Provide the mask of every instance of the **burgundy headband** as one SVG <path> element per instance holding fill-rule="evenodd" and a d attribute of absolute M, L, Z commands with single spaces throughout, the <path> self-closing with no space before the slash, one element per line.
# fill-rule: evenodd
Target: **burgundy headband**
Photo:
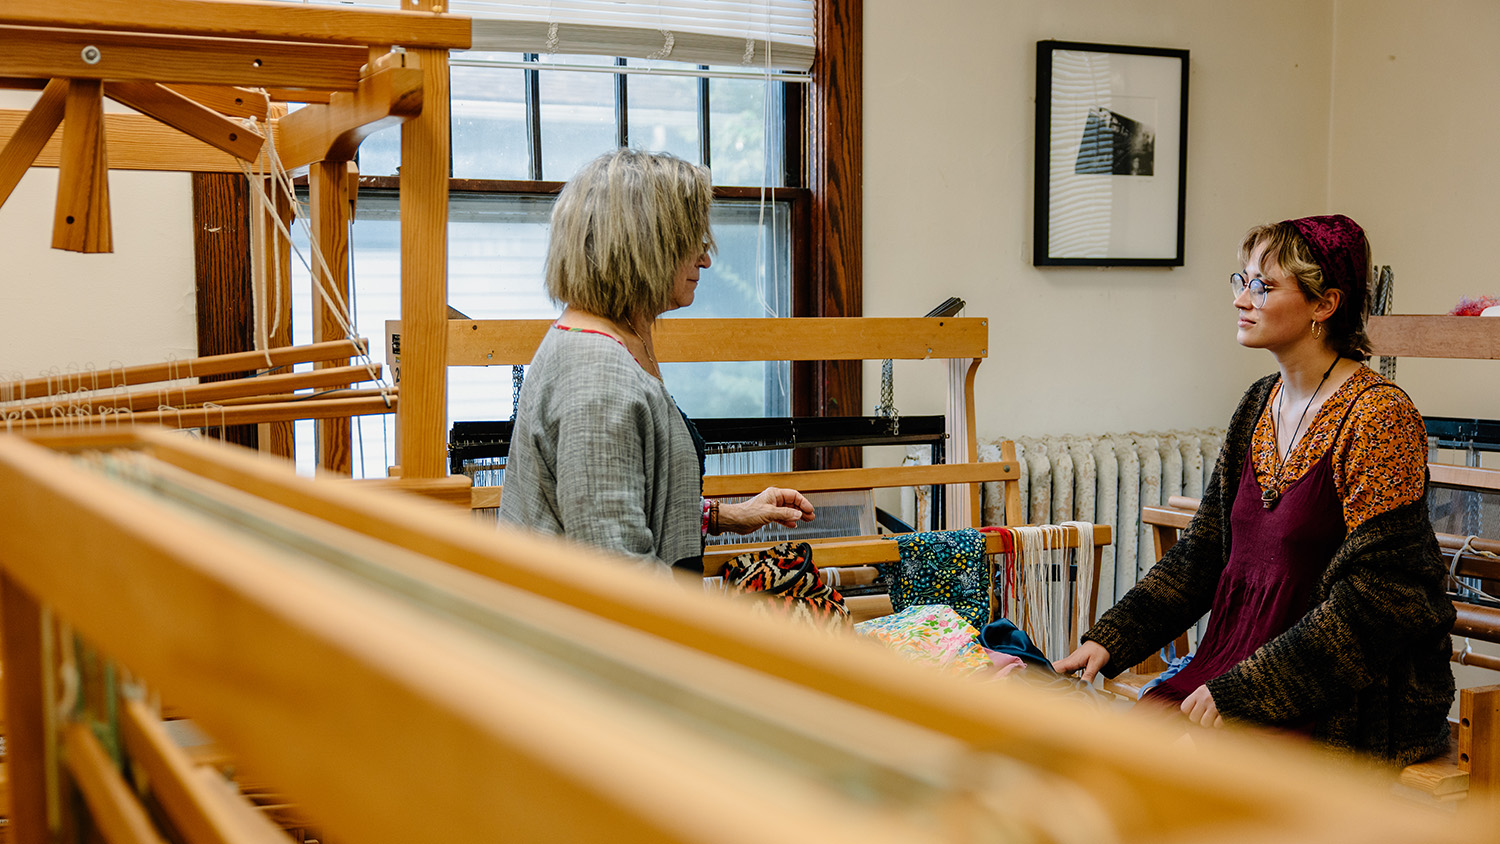
<path fill-rule="evenodd" d="M 1316 262 L 1321 267 L 1327 287 L 1342 290 L 1353 315 L 1362 315 L 1369 293 L 1368 286 L 1367 243 L 1363 229 L 1351 219 L 1342 215 L 1308 217 L 1285 221 L 1293 226 L 1308 245 Z"/>

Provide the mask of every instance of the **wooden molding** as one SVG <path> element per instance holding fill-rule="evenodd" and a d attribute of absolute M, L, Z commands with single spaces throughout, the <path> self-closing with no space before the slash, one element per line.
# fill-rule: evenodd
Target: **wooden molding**
<path fill-rule="evenodd" d="M 1500 318 L 1436 315 L 1389 315 L 1369 317 L 1367 329 L 1375 354 L 1382 356 L 1462 359 L 1500 359 Z"/>

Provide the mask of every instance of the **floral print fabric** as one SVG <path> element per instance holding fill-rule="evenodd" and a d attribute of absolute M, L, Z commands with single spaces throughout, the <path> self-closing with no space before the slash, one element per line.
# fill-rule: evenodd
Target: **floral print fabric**
<path fill-rule="evenodd" d="M 898 653 L 920 662 L 944 667 L 964 675 L 991 668 L 995 663 L 977 641 L 977 630 L 947 605 L 913 605 L 892 615 L 857 623 L 853 628 L 859 633 L 875 639 Z"/>
<path fill-rule="evenodd" d="M 923 532 L 898 535 L 896 539 L 900 550 L 900 563 L 879 566 L 882 575 L 888 577 L 893 608 L 898 612 L 912 606 L 927 604 L 945 604 L 976 629 L 981 628 L 991 620 L 992 581 L 984 534 L 974 528 L 956 531 Z"/>

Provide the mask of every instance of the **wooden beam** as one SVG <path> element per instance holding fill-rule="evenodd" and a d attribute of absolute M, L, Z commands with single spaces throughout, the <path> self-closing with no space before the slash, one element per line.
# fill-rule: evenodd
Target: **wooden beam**
<path fill-rule="evenodd" d="M 50 0 L 42 3 L 8 2 L 0 5 L 0 24 L 11 24 L 218 36 L 222 37 L 358 45 L 378 44 L 467 50 L 471 45 L 469 18 L 423 11 L 357 9 L 270 2 L 219 2 L 215 0 Z"/>
<path fill-rule="evenodd" d="M 52 243 L 52 248 L 85 253 L 107 253 L 112 251 L 112 242 L 108 187 L 108 166 L 103 129 L 103 103 L 101 83 L 96 80 L 71 79 L 66 93 L 62 153 Z"/>
<path fill-rule="evenodd" d="M 309 105 L 282 118 L 276 125 L 277 152 L 285 168 L 290 170 L 322 160 L 348 161 L 353 159 L 364 139 L 380 129 L 397 125 L 421 112 L 423 74 L 419 67 L 387 67 L 361 80 L 358 91 L 352 94 L 334 93 L 328 105 Z"/>
<path fill-rule="evenodd" d="M 360 47 L 246 41 L 173 35 L 153 35 L 30 27 L 0 26 L 0 76 L 149 81 L 153 82 L 214 84 L 255 87 L 313 88 L 323 90 L 355 90 L 368 52 Z"/>
<path fill-rule="evenodd" d="M 868 565 L 900 562 L 899 544 L 889 535 L 875 536 L 837 537 L 807 540 L 813 551 L 814 564 L 819 568 L 838 568 L 854 565 Z M 751 542 L 711 546 L 703 553 L 705 575 L 712 576 L 720 574 L 727 563 L 736 556 L 747 551 L 764 549 L 775 543 Z M 1092 540 L 1095 546 L 1110 545 L 1114 536 L 1112 526 L 1099 524 L 1093 527 Z M 1000 534 L 985 534 L 987 554 L 1005 553 L 1005 541 Z M 1076 532 L 1067 532 L 1063 538 L 1063 547 L 1078 548 L 1078 536 Z"/>
<path fill-rule="evenodd" d="M 398 416 L 397 457 L 407 478 L 436 478 L 446 476 L 447 379 L 446 375 L 448 198 L 450 153 L 448 56 L 444 50 L 420 50 L 417 55 L 424 74 L 422 113 L 402 124 L 400 187 L 401 247 L 401 316 L 405 328 L 401 377 L 407 386 Z M 434 0 L 416 0 L 420 8 L 432 9 Z"/>
<path fill-rule="evenodd" d="M 188 172 L 242 172 L 239 159 L 144 115 L 109 113 L 104 116 L 105 142 L 109 152 L 109 162 L 112 169 Z M 28 113 L 20 110 L 0 109 L 0 144 L 15 136 Z M 54 135 L 36 157 L 32 166 L 58 167 L 61 157 L 61 138 Z"/>
<path fill-rule="evenodd" d="M 819 470 L 810 471 L 706 476 L 703 481 L 703 496 L 710 497 L 753 495 L 768 487 L 775 486 L 795 488 L 801 491 L 836 491 L 944 484 L 962 484 L 1017 480 L 1019 476 L 1018 463 L 971 463 Z"/>
<path fill-rule="evenodd" d="M 656 325 L 656 351 L 661 362 L 707 361 L 816 360 L 940 359 L 945 358 L 981 359 L 988 355 L 988 318 L 833 318 L 745 319 L 664 319 Z M 545 320 L 448 320 L 448 364 L 472 366 L 528 364 L 551 321 Z"/>
<path fill-rule="evenodd" d="M 144 807 L 137 801 L 112 760 L 88 726 L 81 723 L 73 723 L 65 729 L 63 743 L 67 765 L 89 810 L 93 825 L 108 844 L 166 844 L 156 832 Z"/>
<path fill-rule="evenodd" d="M 68 83 L 64 78 L 49 81 L 41 96 L 0 149 L 0 207 L 4 204 L 27 170 L 31 167 L 54 134 L 63 119 Z M 6 137 L 0 131 L 0 140 Z"/>
<path fill-rule="evenodd" d="M 1436 315 L 1389 315 L 1370 317 L 1367 330 L 1375 354 L 1382 356 L 1500 360 L 1500 318 Z"/>
<path fill-rule="evenodd" d="M 234 117 L 254 117 L 259 120 L 267 119 L 269 111 L 269 98 L 264 90 L 240 87 L 185 84 L 177 84 L 165 86 L 223 115 Z"/>
<path fill-rule="evenodd" d="M 315 294 L 312 298 L 312 325 L 314 342 L 324 342 L 344 337 L 350 324 L 349 243 L 350 199 L 345 161 L 316 161 L 309 170 L 311 233 L 324 262 L 314 268 Z M 352 449 L 351 430 L 348 419 L 331 418 L 317 422 L 318 464 L 325 469 L 344 476 L 352 474 Z M 346 365 L 347 360 L 335 360 L 317 363 L 318 368 Z"/>
<path fill-rule="evenodd" d="M 105 96 L 247 162 L 255 162 L 258 158 L 265 139 L 257 130 L 225 116 L 165 86 L 148 82 L 104 82 Z"/>
<path fill-rule="evenodd" d="M 217 773 L 197 768 L 184 750 L 176 745 L 158 718 L 139 701 L 127 700 L 120 706 L 119 733 L 131 763 L 145 772 L 153 796 L 185 841 L 201 844 L 286 844 L 288 838 L 243 798 L 224 799 L 224 790 L 214 788 L 214 778 L 228 785 Z"/>

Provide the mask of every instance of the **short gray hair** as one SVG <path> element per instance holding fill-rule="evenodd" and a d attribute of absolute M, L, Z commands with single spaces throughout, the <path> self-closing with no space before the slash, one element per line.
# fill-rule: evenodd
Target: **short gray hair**
<path fill-rule="evenodd" d="M 624 148 L 604 154 L 585 165 L 564 187 L 553 210 L 545 273 L 546 290 L 554 302 L 575 306 L 618 322 L 644 316 L 653 318 L 669 308 L 676 271 L 686 262 L 716 248 L 708 220 L 713 191 L 707 171 L 672 155 Z"/>

